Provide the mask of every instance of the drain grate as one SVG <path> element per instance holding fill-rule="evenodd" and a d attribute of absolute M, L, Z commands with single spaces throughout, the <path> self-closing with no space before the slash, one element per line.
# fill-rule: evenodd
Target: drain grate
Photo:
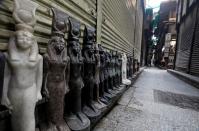
<path fill-rule="evenodd" d="M 160 102 L 166 104 L 168 104 L 180 107 L 181 108 L 188 109 L 192 109 L 198 111 L 199 111 L 199 97 L 189 96 L 181 94 L 177 94 L 169 92 L 165 92 L 158 90 L 153 90 L 154 98 L 155 102 Z"/>

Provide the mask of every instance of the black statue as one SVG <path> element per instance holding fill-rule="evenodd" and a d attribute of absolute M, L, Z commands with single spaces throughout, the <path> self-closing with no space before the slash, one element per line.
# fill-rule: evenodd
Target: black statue
<path fill-rule="evenodd" d="M 115 64 L 116 74 L 115 78 L 116 82 L 116 87 L 119 88 L 120 86 L 120 82 L 121 84 L 120 79 L 120 69 L 119 56 L 118 52 L 116 52 L 115 59 Z"/>
<path fill-rule="evenodd" d="M 115 92 L 114 94 L 112 87 L 113 89 L 112 84 L 113 86 L 112 75 L 111 60 L 111 55 L 107 50 L 105 53 L 105 68 L 104 77 L 105 75 L 104 80 L 104 94 L 105 100 L 102 101 L 107 104 L 108 104 L 115 95 Z"/>
<path fill-rule="evenodd" d="M 108 54 L 110 61 L 108 64 L 109 76 L 108 80 L 109 82 L 109 89 L 112 95 L 115 96 L 116 94 L 115 88 L 114 85 L 114 77 L 115 73 L 114 66 L 115 61 L 113 55 L 113 53 L 112 52 L 108 52 Z"/>
<path fill-rule="evenodd" d="M 129 62 L 129 75 L 131 79 L 133 76 L 133 58 L 132 57 L 128 58 L 130 59 Z"/>
<path fill-rule="evenodd" d="M 40 127 L 40 131 L 70 131 L 69 127 L 68 126 L 63 118 L 64 112 L 64 101 L 65 93 L 66 95 L 69 91 L 68 83 L 69 77 L 70 68 L 69 64 L 70 64 L 69 58 L 67 55 L 67 50 L 64 37 L 66 30 L 68 15 L 54 8 L 52 10 L 54 18 L 53 20 L 52 35 L 51 39 L 48 44 L 47 52 L 44 56 L 44 85 L 43 94 L 50 98 L 49 99 L 49 100 L 46 104 L 47 122 L 46 126 L 45 124 Z"/>
<path fill-rule="evenodd" d="M 94 47 L 94 43 L 95 37 L 94 39 L 95 33 L 95 32 L 94 28 L 86 27 L 85 26 L 84 34 L 83 45 L 83 49 L 84 65 L 84 82 L 85 86 L 83 89 L 82 100 L 83 98 L 83 112 L 90 118 L 91 122 L 99 116 L 100 116 L 101 112 L 95 107 L 94 102 L 93 94 L 95 79 L 94 80 L 95 70 L 95 64 Z"/>
<path fill-rule="evenodd" d="M 113 78 L 112 76 L 113 81 L 113 85 L 114 89 L 118 89 L 116 88 L 118 87 L 117 80 L 117 72 L 116 67 L 117 69 L 117 62 L 116 64 L 117 60 L 117 52 L 112 52 L 112 66 Z M 118 90 L 116 90 L 116 91 L 117 91 Z"/>
<path fill-rule="evenodd" d="M 101 67 L 99 66 L 101 66 L 101 62 L 100 57 L 99 49 L 98 45 L 100 44 L 95 44 L 94 52 L 95 60 L 95 79 L 94 94 L 94 102 L 95 100 L 94 104 L 97 109 L 104 110 L 106 106 L 105 104 L 100 101 L 100 95 L 99 97 L 100 92 L 99 94 L 100 90 L 100 71 Z"/>
<path fill-rule="evenodd" d="M 131 77 L 130 76 L 130 73 L 129 75 L 130 72 L 129 71 L 130 67 L 129 69 L 130 63 L 130 59 L 128 55 L 127 58 L 127 78 Z"/>
<path fill-rule="evenodd" d="M 84 85 L 82 77 L 83 57 L 82 56 L 79 42 L 80 34 L 80 23 L 76 20 L 72 18 L 69 18 L 69 26 L 70 24 L 68 39 L 68 54 L 70 58 L 70 74 L 69 85 L 70 91 L 66 96 L 66 105 L 70 105 L 71 106 L 67 106 L 66 109 L 65 119 L 68 125 L 72 131 L 89 131 L 90 129 L 90 121 L 82 112 L 81 107 L 82 109 L 81 104 L 82 102 L 81 97 L 82 87 L 83 89 Z"/>
<path fill-rule="evenodd" d="M 119 81 L 121 86 L 122 82 L 122 55 L 123 54 L 119 53 L 118 64 L 119 62 L 119 68 L 118 66 L 119 74 L 119 78 L 120 80 Z"/>
<path fill-rule="evenodd" d="M 5 60 L 6 61 L 4 54 L 0 52 L 0 100 L 1 102 L 3 90 L 4 76 Z"/>

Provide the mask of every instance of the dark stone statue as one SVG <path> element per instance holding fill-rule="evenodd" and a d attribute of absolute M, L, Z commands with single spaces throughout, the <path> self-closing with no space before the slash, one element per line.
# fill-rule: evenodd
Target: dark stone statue
<path fill-rule="evenodd" d="M 117 90 L 118 92 L 119 83 L 118 85 L 117 74 L 117 52 L 115 51 L 116 52 L 112 52 L 112 63 L 113 77 L 113 86 L 116 92 Z"/>
<path fill-rule="evenodd" d="M 100 77 L 99 92 L 100 101 L 101 101 L 106 104 L 108 103 L 108 101 L 105 96 L 105 79 L 106 81 L 105 73 L 106 59 L 105 52 L 102 46 L 100 45 L 98 45 L 99 47 L 100 62 L 100 71 L 99 75 Z"/>
<path fill-rule="evenodd" d="M 85 87 L 83 88 L 83 92 L 82 96 L 83 100 L 83 112 L 89 117 L 91 121 L 95 120 L 101 114 L 100 110 L 97 109 L 94 104 L 93 99 L 94 101 L 93 94 L 95 79 L 94 78 L 95 72 L 95 64 L 94 47 L 94 36 L 95 31 L 94 28 L 86 27 L 85 28 L 84 33 L 83 48 L 84 66 L 84 81 Z"/>
<path fill-rule="evenodd" d="M 111 64 L 110 53 L 107 51 L 104 52 L 105 56 L 105 62 L 104 77 L 104 98 L 106 99 L 100 99 L 104 102 L 102 103 L 108 104 L 110 103 L 115 94 L 114 95 L 113 90 L 112 91 L 110 86 L 112 86 L 112 81 L 110 81 L 110 72 L 112 76 L 112 71 L 110 65 L 111 67 L 110 62 Z"/>
<path fill-rule="evenodd" d="M 119 54 L 120 53 L 116 52 L 115 59 L 115 63 L 116 77 L 115 75 L 116 79 L 115 77 L 116 81 L 116 87 L 119 88 L 120 86 L 120 82 L 121 84 L 120 79 L 120 67 L 119 58 Z"/>
<path fill-rule="evenodd" d="M 129 59 L 129 75 L 132 79 L 133 75 L 133 58 L 131 56 Z"/>
<path fill-rule="evenodd" d="M 130 71 L 129 73 L 130 65 L 130 59 L 128 55 L 127 58 L 127 78 L 131 77 L 130 76 Z"/>
<path fill-rule="evenodd" d="M 0 52 L 0 102 L 2 98 L 3 88 L 4 74 L 5 62 L 6 60 L 4 54 Z"/>
<path fill-rule="evenodd" d="M 116 93 L 114 85 L 114 79 L 115 71 L 114 66 L 115 60 L 113 56 L 113 52 L 108 52 L 108 54 L 110 61 L 108 64 L 108 69 L 109 75 L 108 79 L 109 83 L 109 89 L 113 97 L 114 96 L 116 95 Z"/>
<path fill-rule="evenodd" d="M 120 52 L 118 55 L 119 58 L 118 59 L 119 68 L 118 66 L 119 74 L 119 78 L 120 80 L 119 81 L 121 86 L 122 82 L 122 54 Z"/>
<path fill-rule="evenodd" d="M 94 94 L 94 104 L 97 109 L 104 110 L 106 106 L 105 104 L 101 102 L 99 98 L 100 98 L 99 94 L 100 90 L 100 69 L 101 63 L 99 49 L 98 44 L 95 44 L 94 52 L 95 60 L 95 79 Z"/>
<path fill-rule="evenodd" d="M 70 24 L 68 39 L 68 54 L 70 58 L 70 76 L 69 85 L 70 91 L 66 96 L 66 105 L 70 105 L 71 106 L 67 106 L 66 109 L 65 119 L 67 123 L 72 131 L 90 131 L 90 121 L 82 112 L 81 107 L 82 109 L 81 104 L 82 102 L 81 97 L 82 87 L 83 89 L 84 85 L 82 77 L 83 57 L 82 56 L 79 42 L 80 32 L 80 23 L 76 20 L 72 18 L 69 18 L 69 26 Z"/>
<path fill-rule="evenodd" d="M 64 100 L 65 94 L 69 93 L 69 89 L 68 85 L 70 68 L 69 64 L 70 64 L 69 58 L 67 55 L 67 50 L 65 41 L 64 36 L 65 35 L 68 16 L 64 13 L 54 8 L 52 10 L 54 18 L 53 20 L 52 35 L 51 39 L 48 44 L 47 52 L 44 56 L 44 85 L 43 94 L 50 98 L 49 99 L 49 100 L 46 104 L 47 120 L 47 124 L 41 126 L 41 131 L 68 131 L 70 130 L 65 121 L 63 118 L 64 114 Z"/>

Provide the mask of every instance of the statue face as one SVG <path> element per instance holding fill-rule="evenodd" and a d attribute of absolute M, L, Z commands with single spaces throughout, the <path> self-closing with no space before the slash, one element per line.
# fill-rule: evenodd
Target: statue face
<path fill-rule="evenodd" d="M 16 32 L 17 43 L 17 47 L 19 47 L 19 48 L 24 50 L 29 49 L 32 45 L 33 41 L 33 37 L 32 33 L 31 33 L 27 31 L 20 31 Z"/>
<path fill-rule="evenodd" d="M 65 47 L 65 42 L 64 38 L 60 37 L 54 37 L 51 44 L 53 45 L 53 47 L 55 50 L 57 54 L 61 54 Z"/>
<path fill-rule="evenodd" d="M 73 48 L 73 52 L 76 56 L 79 52 L 80 54 L 80 48 L 78 43 L 76 42 L 74 42 L 73 45 L 72 50 Z"/>
<path fill-rule="evenodd" d="M 90 46 L 88 50 L 89 55 L 92 55 L 94 53 L 94 49 L 93 46 Z"/>

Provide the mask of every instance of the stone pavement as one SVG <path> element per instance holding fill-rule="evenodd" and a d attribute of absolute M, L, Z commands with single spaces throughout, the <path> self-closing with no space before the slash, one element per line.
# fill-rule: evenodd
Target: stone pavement
<path fill-rule="evenodd" d="M 118 103 L 112 111 L 105 117 L 101 121 L 95 128 L 94 131 L 199 131 L 199 90 L 173 76 L 166 71 L 155 68 L 149 68 L 144 70 L 135 84 L 126 92 Z"/>

